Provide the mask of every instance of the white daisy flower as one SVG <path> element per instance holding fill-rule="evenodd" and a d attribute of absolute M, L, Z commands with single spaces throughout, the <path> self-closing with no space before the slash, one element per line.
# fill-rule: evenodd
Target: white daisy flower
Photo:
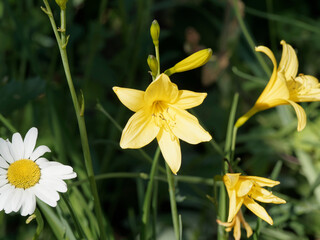
<path fill-rule="evenodd" d="M 36 197 L 50 206 L 55 207 L 60 197 L 58 192 L 67 192 L 67 184 L 62 180 L 74 178 L 77 176 L 72 167 L 53 161 L 49 161 L 41 156 L 50 150 L 47 146 L 41 145 L 35 149 L 38 132 L 37 128 L 33 127 L 27 132 L 24 141 L 19 133 L 12 134 L 12 143 L 8 140 L 0 139 L 0 211 L 4 210 L 7 214 L 11 212 L 17 212 L 20 210 L 22 216 L 31 215 L 35 211 L 36 203 Z"/>

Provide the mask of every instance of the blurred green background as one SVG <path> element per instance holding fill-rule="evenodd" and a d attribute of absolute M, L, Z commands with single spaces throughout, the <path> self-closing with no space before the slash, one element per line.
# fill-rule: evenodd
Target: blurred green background
<path fill-rule="evenodd" d="M 240 93 L 237 117 L 246 112 L 254 103 L 269 79 L 269 75 L 257 60 L 252 48 L 245 37 L 234 13 L 236 2 L 246 27 L 256 46 L 263 45 L 272 49 L 279 63 L 282 51 L 280 41 L 284 40 L 297 50 L 299 62 L 299 72 L 319 77 L 320 54 L 320 2 L 316 0 L 301 1 L 251 0 L 246 1 L 216 0 L 100 0 L 69 0 L 67 8 L 67 34 L 70 34 L 68 53 L 74 83 L 78 93 L 82 90 L 85 100 L 85 114 L 95 173 L 99 175 L 118 172 L 135 173 L 149 173 L 153 155 L 157 146 L 155 141 L 143 148 L 146 155 L 137 150 L 123 150 L 119 147 L 120 133 L 103 111 L 108 112 L 123 128 L 132 113 L 121 104 L 112 90 L 113 86 L 129 87 L 144 90 L 152 79 L 148 72 L 147 57 L 154 52 L 149 30 L 152 20 L 157 19 L 161 27 L 160 42 L 161 72 L 201 48 L 213 48 L 213 58 L 202 68 L 173 75 L 171 79 L 179 88 L 208 93 L 205 102 L 193 111 L 219 145 L 224 146 L 228 118 L 233 96 L 236 92 Z M 0 0 L 0 112 L 23 136 L 32 125 L 39 129 L 39 144 L 47 144 L 54 152 L 47 158 L 73 166 L 78 175 L 78 179 L 69 183 L 69 192 L 65 194 L 80 217 L 79 221 L 88 239 L 97 239 L 96 230 L 97 226 L 93 213 L 92 197 L 86 177 L 78 128 L 57 45 L 47 16 L 41 11 L 42 1 L 28 0 Z M 296 130 L 297 119 L 292 108 L 283 106 L 257 114 L 239 129 L 235 155 L 239 160 L 240 171 L 249 175 L 265 177 L 274 177 L 282 183 L 272 190 L 287 200 L 288 204 L 265 206 L 274 220 L 274 227 L 262 222 L 259 239 L 299 240 L 308 239 L 320 239 L 320 129 L 319 102 L 302 104 L 308 116 L 307 128 L 298 134 Z M 222 159 L 208 142 L 193 146 L 181 142 L 183 160 L 176 182 L 178 211 L 182 218 L 183 228 L 183 239 L 216 239 L 217 229 L 217 211 L 214 202 L 213 176 L 221 174 Z M 108 231 L 117 239 L 136 239 L 140 230 L 141 208 L 147 181 L 140 177 L 124 178 L 107 178 L 108 174 L 97 181 L 102 205 L 109 227 Z M 36 223 L 25 224 L 25 219 L 17 214 L 6 215 L 0 212 L 0 239 L 30 239 L 35 231 Z M 157 239 L 173 239 L 173 233 L 167 182 L 158 181 Z M 58 207 L 51 212 L 57 216 L 56 221 L 63 225 L 67 232 L 75 226 L 62 199 Z M 51 224 L 46 221 L 42 239 L 55 239 Z M 179 180 L 180 175 L 199 177 L 201 181 L 197 184 Z M 257 217 L 247 210 L 244 215 L 252 227 L 256 227 Z M 9 138 L 12 134 L 5 124 L 0 124 L 0 134 L 1 138 Z M 59 7 L 51 0 L 51 4 L 57 23 L 59 19 Z M 269 72 L 272 68 L 270 60 L 261 54 Z M 159 165 L 165 167 L 162 158 Z M 72 238 L 69 232 L 65 238 Z"/>

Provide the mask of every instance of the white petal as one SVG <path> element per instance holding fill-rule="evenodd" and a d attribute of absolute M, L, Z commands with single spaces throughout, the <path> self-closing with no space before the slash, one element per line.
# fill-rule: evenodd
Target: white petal
<path fill-rule="evenodd" d="M 6 185 L 0 189 L 4 191 L 2 191 L 2 194 L 0 194 L 0 211 L 4 209 L 6 203 L 8 198 L 9 198 L 14 191 L 15 187 L 10 184 L 8 184 Z"/>
<path fill-rule="evenodd" d="M 52 207 L 56 207 L 57 203 L 57 200 L 59 200 L 59 196 L 57 192 L 53 190 L 50 190 L 44 186 L 38 184 L 34 186 L 33 190 L 35 194 L 39 199 L 47 204 Z"/>
<path fill-rule="evenodd" d="M 1 187 L 7 184 L 8 182 L 9 181 L 5 178 L 6 179 L 0 179 L 0 187 Z"/>
<path fill-rule="evenodd" d="M 8 191 L 7 196 L 7 198 L 5 202 L 4 201 L 4 205 L 3 207 L 5 211 L 6 215 L 7 214 L 13 211 L 12 202 L 12 200 L 15 194 L 16 190 L 14 187 L 13 189 Z"/>
<path fill-rule="evenodd" d="M 24 144 L 25 148 L 24 157 L 26 159 L 28 159 L 32 153 L 35 147 L 38 134 L 38 132 L 37 128 L 33 127 L 27 132 L 27 133 L 24 139 Z"/>
<path fill-rule="evenodd" d="M 22 200 L 24 193 L 24 189 L 20 188 L 16 188 L 14 192 L 14 194 L 11 201 L 12 209 L 12 211 L 17 212 L 21 207 L 22 202 L 23 198 Z"/>
<path fill-rule="evenodd" d="M 14 161 L 14 160 L 9 150 L 8 145 L 6 141 L 4 139 L 0 138 L 0 153 L 3 158 L 9 163 L 13 163 Z"/>
<path fill-rule="evenodd" d="M 77 175 L 74 171 L 73 173 L 59 176 L 61 180 L 62 179 L 64 180 L 76 178 L 77 176 Z"/>
<path fill-rule="evenodd" d="M 0 189 L 0 195 L 5 195 L 8 190 L 12 188 L 14 188 L 14 186 L 10 184 L 9 184 L 2 186 Z"/>
<path fill-rule="evenodd" d="M 0 168 L 0 175 L 6 175 L 7 174 L 7 170 L 2 168 Z"/>
<path fill-rule="evenodd" d="M 0 156 L 0 167 L 3 168 L 7 169 L 9 166 L 9 165 L 5 160 L 4 158 Z"/>
<path fill-rule="evenodd" d="M 24 155 L 24 145 L 23 140 L 20 134 L 21 133 L 14 133 L 12 137 L 12 143 L 9 148 L 10 148 L 11 155 L 12 155 L 15 161 L 22 159 L 23 159 Z"/>
<path fill-rule="evenodd" d="M 59 166 L 52 166 L 45 168 L 41 170 L 41 173 L 48 173 L 52 176 L 60 176 L 67 175 L 73 173 L 73 168 L 69 166 L 63 165 L 62 164 Z"/>
<path fill-rule="evenodd" d="M 32 191 L 31 188 L 30 189 L 26 189 L 24 193 L 24 199 L 22 204 L 21 213 L 22 216 L 30 215 L 34 213 L 36 205 L 36 201 L 35 196 Z"/>
<path fill-rule="evenodd" d="M 55 178 L 44 178 L 46 179 L 41 179 L 39 182 L 39 184 L 43 184 L 47 186 L 49 186 L 56 191 L 61 192 L 66 192 L 67 190 L 67 184 L 63 181 L 61 179 Z"/>
<path fill-rule="evenodd" d="M 40 166 L 43 166 L 41 165 L 50 162 L 45 158 L 39 158 L 36 160 L 36 164 L 41 168 L 43 168 Z"/>
<path fill-rule="evenodd" d="M 40 157 L 45 153 L 47 152 L 51 152 L 51 151 L 47 146 L 43 145 L 42 145 L 38 147 L 37 147 L 33 153 L 31 154 L 30 159 L 34 161 Z"/>

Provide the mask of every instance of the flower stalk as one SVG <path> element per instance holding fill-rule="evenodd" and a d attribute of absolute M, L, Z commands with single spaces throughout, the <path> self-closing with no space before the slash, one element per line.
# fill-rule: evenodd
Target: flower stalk
<path fill-rule="evenodd" d="M 67 40 L 65 33 L 66 31 L 66 16 L 65 9 L 61 9 L 60 18 L 61 16 L 61 27 L 59 30 L 61 33 L 61 38 L 59 33 L 49 4 L 47 0 L 43 0 L 45 7 L 41 9 L 47 14 L 51 23 L 58 45 L 66 77 L 70 92 L 76 115 L 79 128 L 80 135 L 84 158 L 89 181 L 94 200 L 94 206 L 96 214 L 100 232 L 100 239 L 106 239 L 106 235 L 104 231 L 102 211 L 99 198 L 92 165 L 92 161 L 91 157 L 86 128 L 85 121 L 83 114 L 80 114 L 80 107 L 76 93 L 73 83 L 69 65 L 68 60 L 66 48 L 68 38 Z"/>
<path fill-rule="evenodd" d="M 175 236 L 176 240 L 180 240 L 180 234 L 179 219 L 176 202 L 175 195 L 175 189 L 173 176 L 171 172 L 170 168 L 166 162 L 166 167 L 167 177 L 169 189 L 170 201 L 172 218 L 173 222 Z"/>

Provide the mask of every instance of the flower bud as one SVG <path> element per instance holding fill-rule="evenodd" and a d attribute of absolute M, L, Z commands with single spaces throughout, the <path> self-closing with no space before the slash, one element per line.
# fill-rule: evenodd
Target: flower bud
<path fill-rule="evenodd" d="M 180 72 L 188 71 L 199 67 L 207 63 L 211 57 L 212 55 L 212 51 L 209 47 L 208 49 L 201 50 L 193 54 L 179 62 L 173 67 L 165 71 L 164 73 L 169 76 L 175 73 Z"/>
<path fill-rule="evenodd" d="M 149 55 L 147 59 L 147 62 L 149 67 L 151 71 L 151 75 L 155 78 L 157 74 L 158 70 L 158 62 L 155 56 L 151 55 Z"/>
<path fill-rule="evenodd" d="M 56 2 L 59 6 L 61 10 L 65 10 L 66 8 L 66 3 L 69 1 L 67 0 L 55 0 Z"/>
<path fill-rule="evenodd" d="M 154 20 L 151 25 L 150 30 L 150 32 L 153 42 L 154 45 L 157 46 L 159 45 L 159 39 L 160 31 L 160 27 L 157 21 L 158 20 Z"/>

